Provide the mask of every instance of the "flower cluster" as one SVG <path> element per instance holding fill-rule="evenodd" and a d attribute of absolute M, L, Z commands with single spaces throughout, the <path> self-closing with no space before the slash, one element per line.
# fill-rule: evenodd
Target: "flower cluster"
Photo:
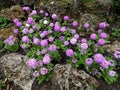
<path fill-rule="evenodd" d="M 66 56 L 64 62 L 67 62 L 71 64 L 76 67 L 80 67 L 82 65 L 85 67 L 88 72 L 92 74 L 100 77 L 101 75 L 108 83 L 112 83 L 116 80 L 117 76 L 117 73 L 113 70 L 116 64 L 115 64 L 114 60 L 108 59 L 107 57 L 103 56 L 104 51 L 102 47 L 103 45 L 107 43 L 107 40 L 108 36 L 104 31 L 105 27 L 107 26 L 105 22 L 101 22 L 99 25 L 98 33 L 93 33 L 88 37 L 90 38 L 82 38 L 77 32 L 77 27 L 79 26 L 79 22 L 76 20 L 72 21 L 71 26 L 72 27 L 69 27 L 70 25 L 69 21 L 70 19 L 68 15 L 64 15 L 62 22 L 56 21 L 58 20 L 58 16 L 54 13 L 55 14 L 50 15 L 46 12 L 43 10 L 38 11 L 34 10 L 30 11 L 30 7 L 23 7 L 23 9 L 28 15 L 27 19 L 23 22 L 22 22 L 16 18 L 13 21 L 16 26 L 17 29 L 13 30 L 15 35 L 20 35 L 21 38 L 20 43 L 21 49 L 22 47 L 25 52 L 27 52 L 27 56 L 30 58 L 27 63 L 28 67 L 34 69 L 33 76 L 38 78 L 39 83 L 47 79 L 44 77 L 50 77 L 52 73 L 53 67 L 55 63 L 59 63 L 64 57 L 62 56 Z M 85 27 L 82 29 L 87 29 L 91 26 L 89 22 L 85 22 L 83 26 Z M 97 72 L 93 73 L 93 71 L 94 70 Z M 116 57 L 119 58 L 119 56 Z M 110 79 L 113 78 L 112 80 Z"/>

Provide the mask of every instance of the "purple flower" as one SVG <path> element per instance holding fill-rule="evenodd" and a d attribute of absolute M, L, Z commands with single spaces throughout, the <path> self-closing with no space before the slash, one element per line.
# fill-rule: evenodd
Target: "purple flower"
<path fill-rule="evenodd" d="M 38 61 L 37 64 L 38 67 L 42 67 L 43 66 L 43 62 L 42 61 Z"/>
<path fill-rule="evenodd" d="M 49 54 L 46 54 L 43 58 L 43 63 L 46 65 L 48 65 L 51 61 Z"/>
<path fill-rule="evenodd" d="M 65 15 L 67 16 L 64 16 L 63 20 L 64 18 L 64 21 L 68 21 L 69 20 L 69 16 Z"/>
<path fill-rule="evenodd" d="M 88 49 L 88 44 L 86 43 L 82 43 L 80 46 L 82 50 L 84 50 Z"/>
<path fill-rule="evenodd" d="M 86 60 L 86 64 L 89 65 L 91 65 L 93 63 L 93 59 L 91 58 L 87 58 Z"/>
<path fill-rule="evenodd" d="M 48 36 L 48 31 L 43 31 L 42 33 L 46 36 L 47 34 Z"/>
<path fill-rule="evenodd" d="M 35 77 L 39 77 L 39 73 L 36 69 L 33 73 L 34 78 Z"/>
<path fill-rule="evenodd" d="M 107 34 L 104 32 L 103 31 L 100 35 L 100 37 L 104 39 L 105 38 L 107 38 Z"/>
<path fill-rule="evenodd" d="M 8 41 L 8 45 L 11 46 L 15 45 L 14 44 L 14 42 L 15 41 L 12 40 Z"/>
<path fill-rule="evenodd" d="M 23 42 L 25 43 L 29 42 L 29 40 L 28 36 L 23 36 L 22 39 Z"/>
<path fill-rule="evenodd" d="M 56 19 L 57 17 L 57 15 L 56 14 L 52 14 L 52 19 Z"/>
<path fill-rule="evenodd" d="M 50 23 L 49 25 L 50 27 L 54 27 L 54 23 Z"/>
<path fill-rule="evenodd" d="M 31 68 L 34 68 L 34 70 L 37 66 L 37 60 L 33 58 L 34 59 L 30 59 L 27 61 L 27 65 Z"/>
<path fill-rule="evenodd" d="M 45 36 L 44 32 L 43 34 L 42 32 L 40 35 L 41 38 L 44 38 Z"/>
<path fill-rule="evenodd" d="M 31 34 L 35 31 L 31 28 L 29 30 L 30 35 Z"/>
<path fill-rule="evenodd" d="M 69 43 L 68 41 L 64 41 L 64 45 L 66 46 L 70 44 Z"/>
<path fill-rule="evenodd" d="M 75 63 L 77 62 L 77 59 L 72 59 L 72 62 Z"/>
<path fill-rule="evenodd" d="M 112 70 L 110 70 L 108 74 L 110 75 L 108 76 L 114 77 L 116 74 L 116 72 Z"/>
<path fill-rule="evenodd" d="M 76 38 L 72 38 L 70 41 L 71 44 L 74 45 L 77 43 L 77 39 Z"/>
<path fill-rule="evenodd" d="M 99 25 L 99 28 L 106 28 L 106 26 L 107 26 L 105 22 L 101 22 Z"/>
<path fill-rule="evenodd" d="M 22 44 L 21 47 L 23 49 L 24 49 L 28 46 L 26 44 Z"/>
<path fill-rule="evenodd" d="M 14 29 L 14 33 L 16 36 L 19 32 L 18 29 Z"/>
<path fill-rule="evenodd" d="M 102 31 L 102 29 L 98 29 L 98 33 L 101 33 Z"/>
<path fill-rule="evenodd" d="M 94 61 L 95 61 L 100 64 L 105 60 L 105 57 L 101 54 L 97 53 L 99 54 L 95 54 L 94 57 Z"/>
<path fill-rule="evenodd" d="M 114 54 L 114 56 L 116 59 L 120 59 L 120 51 L 116 51 Z"/>
<path fill-rule="evenodd" d="M 56 22 L 54 27 L 54 31 L 59 32 L 61 28 L 59 22 Z"/>
<path fill-rule="evenodd" d="M 48 45 L 48 41 L 45 39 L 40 42 L 41 46 L 46 47 Z"/>
<path fill-rule="evenodd" d="M 83 43 L 87 43 L 87 39 L 86 38 L 82 38 L 81 41 Z"/>
<path fill-rule="evenodd" d="M 79 34 L 75 34 L 74 37 L 74 38 L 79 39 Z"/>
<path fill-rule="evenodd" d="M 17 22 L 16 25 L 18 27 L 22 27 L 22 22 Z"/>
<path fill-rule="evenodd" d="M 97 36 L 96 34 L 91 34 L 90 37 L 91 40 L 96 40 Z"/>
<path fill-rule="evenodd" d="M 49 37 L 48 40 L 49 42 L 53 42 L 54 40 L 54 38 L 53 37 Z"/>
<path fill-rule="evenodd" d="M 41 52 L 42 54 L 46 54 L 48 50 L 46 49 L 42 49 Z"/>
<path fill-rule="evenodd" d="M 41 74 L 44 75 L 48 73 L 48 69 L 46 68 L 41 68 L 40 71 Z"/>
<path fill-rule="evenodd" d="M 64 41 L 64 39 L 65 41 L 64 36 L 61 36 L 59 37 L 61 41 Z"/>
<path fill-rule="evenodd" d="M 66 26 L 64 26 L 61 28 L 61 32 L 65 32 L 66 30 Z"/>
<path fill-rule="evenodd" d="M 109 66 L 109 65 L 108 61 L 104 60 L 103 60 L 101 64 L 99 65 L 104 68 L 108 68 Z"/>
<path fill-rule="evenodd" d="M 75 52 L 71 49 L 67 49 L 66 51 L 66 55 L 69 57 L 73 57 L 74 53 Z"/>
<path fill-rule="evenodd" d="M 56 45 L 53 44 L 49 46 L 48 50 L 52 52 L 55 52 L 57 48 Z"/>
<path fill-rule="evenodd" d="M 24 9 L 22 10 L 26 11 L 29 11 L 31 9 L 27 6 L 26 6 L 22 8 Z"/>
<path fill-rule="evenodd" d="M 35 11 L 34 9 L 31 13 L 31 16 L 38 14 L 37 13 L 36 9 Z"/>
<path fill-rule="evenodd" d="M 23 34 L 27 34 L 29 32 L 28 28 L 24 28 L 22 31 Z"/>
<path fill-rule="evenodd" d="M 16 25 L 18 23 L 16 22 L 20 22 L 19 21 L 16 17 L 13 21 Z"/>
<path fill-rule="evenodd" d="M 37 25 L 33 25 L 32 27 L 35 31 L 37 29 Z"/>
<path fill-rule="evenodd" d="M 46 18 L 49 14 L 47 13 L 45 13 Z"/>
<path fill-rule="evenodd" d="M 44 12 L 45 11 L 41 9 L 39 12 L 41 13 L 39 14 L 43 14 Z"/>
<path fill-rule="evenodd" d="M 71 29 L 71 34 L 75 34 L 76 32 L 76 30 L 75 29 Z"/>
<path fill-rule="evenodd" d="M 90 25 L 89 24 L 87 21 L 84 25 L 84 28 L 88 29 Z"/>
<path fill-rule="evenodd" d="M 104 45 L 105 44 L 105 40 L 103 39 L 99 39 L 98 41 L 98 45 Z"/>
<path fill-rule="evenodd" d="M 34 38 L 33 41 L 33 42 L 35 45 L 39 45 L 40 44 L 40 40 L 38 38 Z"/>
<path fill-rule="evenodd" d="M 11 34 L 8 38 L 9 40 L 13 40 L 14 38 L 13 34 L 12 36 Z"/>
<path fill-rule="evenodd" d="M 109 66 L 114 66 L 115 64 L 113 60 L 109 60 L 108 62 Z"/>
<path fill-rule="evenodd" d="M 29 25 L 33 24 L 33 18 L 32 17 L 28 17 L 27 22 L 27 24 L 31 24 Z"/>
<path fill-rule="evenodd" d="M 72 25 L 75 27 L 78 26 L 78 22 L 77 21 L 73 21 Z"/>

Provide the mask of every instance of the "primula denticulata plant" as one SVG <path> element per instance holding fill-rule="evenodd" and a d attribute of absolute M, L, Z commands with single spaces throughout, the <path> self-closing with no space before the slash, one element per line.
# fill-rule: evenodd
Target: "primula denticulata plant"
<path fill-rule="evenodd" d="M 70 19 L 67 15 L 64 16 L 62 21 L 60 23 L 58 20 L 58 16 L 55 14 L 50 15 L 46 12 L 43 10 L 38 11 L 34 10 L 31 11 L 29 7 L 23 7 L 23 9 L 26 13 L 28 16 L 25 21 L 21 21 L 16 18 L 13 21 L 16 26 L 16 28 L 14 31 L 15 36 L 19 36 L 21 38 L 20 40 L 20 44 L 19 46 L 26 52 L 28 57 L 30 58 L 27 62 L 28 67 L 33 69 L 34 71 L 32 76 L 37 77 L 38 82 L 40 83 L 44 81 L 48 81 L 52 75 L 53 73 L 53 68 L 56 63 L 60 63 L 63 64 L 67 62 L 74 66 L 76 68 L 83 66 L 86 71 L 93 76 L 95 76 L 99 78 L 101 77 L 105 79 L 108 84 L 111 84 L 117 81 L 118 74 L 114 71 L 114 70 L 116 66 L 116 62 L 109 57 L 105 57 L 103 54 L 104 52 L 103 45 L 105 45 L 108 41 L 108 36 L 104 31 L 105 27 L 107 26 L 105 22 L 101 22 L 98 26 L 98 28 L 99 28 L 97 33 L 93 33 L 88 37 L 90 38 L 83 38 L 79 36 L 76 29 L 79 25 L 78 21 L 73 21 L 70 26 L 68 23 Z M 15 49 L 11 49 L 15 45 L 19 45 L 13 42 L 15 42 L 14 36 L 10 36 L 8 39 L 4 40 L 5 45 L 6 49 L 8 49 L 11 51 Z M 83 26 L 84 31 L 85 30 L 89 29 L 90 25 L 89 22 L 85 22 Z M 16 51 L 19 48 L 15 48 Z M 118 55 L 119 57 L 120 59 L 120 55 Z"/>

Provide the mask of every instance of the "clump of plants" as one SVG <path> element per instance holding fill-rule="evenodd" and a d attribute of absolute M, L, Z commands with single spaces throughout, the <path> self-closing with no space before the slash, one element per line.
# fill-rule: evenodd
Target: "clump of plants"
<path fill-rule="evenodd" d="M 2 29 L 6 27 L 8 23 L 8 21 L 5 17 L 1 17 L 0 15 L 0 29 Z"/>
<path fill-rule="evenodd" d="M 30 58 L 27 62 L 28 67 L 34 69 L 33 76 L 37 78 L 38 82 L 38 83 L 42 83 L 44 81 L 48 81 L 52 75 L 53 73 L 53 68 L 56 63 L 61 63 L 63 64 L 67 62 L 74 66 L 76 68 L 80 68 L 78 67 L 84 66 L 84 67 L 88 73 L 99 78 L 104 78 L 108 84 L 111 84 L 117 81 L 118 74 L 114 71 L 116 64 L 112 58 L 104 56 L 104 52 L 103 45 L 105 45 L 108 41 L 108 35 L 103 31 L 106 27 L 106 22 L 102 22 L 98 25 L 98 29 L 99 28 L 97 33 L 93 33 L 88 37 L 90 38 L 82 38 L 78 33 L 77 28 L 79 25 L 79 21 L 75 20 L 71 23 L 71 27 L 69 21 L 70 19 L 68 15 L 64 16 L 62 21 L 60 22 L 58 21 L 58 17 L 55 13 L 51 15 L 50 15 L 46 12 L 43 10 L 38 11 L 34 10 L 31 11 L 29 7 L 23 7 L 23 9 L 28 15 L 25 21 L 18 20 L 17 18 L 13 20 L 13 21 L 16 26 L 16 30 L 15 28 L 14 33 L 15 35 L 20 37 L 20 41 L 19 45 L 14 41 L 14 36 L 10 36 L 8 39 L 4 40 L 6 50 L 8 49 L 12 51 L 12 50 L 17 50 L 19 46 L 26 52 L 28 57 Z M 92 26 L 87 22 L 83 25 L 85 30 L 90 29 L 88 28 Z M 14 45 L 14 49 L 13 48 Z"/>
<path fill-rule="evenodd" d="M 111 35 L 115 38 L 120 38 L 120 29 L 114 28 L 112 30 L 112 34 Z"/>

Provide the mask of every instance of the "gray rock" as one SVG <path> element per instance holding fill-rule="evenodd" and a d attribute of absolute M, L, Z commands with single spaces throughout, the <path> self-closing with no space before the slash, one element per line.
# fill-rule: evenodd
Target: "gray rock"
<path fill-rule="evenodd" d="M 14 82 L 15 84 L 19 86 L 24 90 L 31 90 L 32 82 L 33 84 L 34 79 L 32 75 L 32 70 L 30 69 L 26 66 L 26 62 L 28 59 L 26 56 L 15 53 L 10 53 L 12 54 L 7 54 L 3 56 L 0 58 L 0 62 L 2 63 L 2 68 L 4 71 L 5 75 L 9 80 Z"/>
<path fill-rule="evenodd" d="M 75 69 L 69 64 L 62 65 L 58 64 L 56 66 L 55 64 L 54 70 L 55 74 L 51 81 L 52 81 L 52 83 L 53 87 L 57 86 L 61 88 L 56 90 L 92 90 L 91 87 L 93 86 L 98 87 L 99 85 L 99 83 L 95 80 L 97 79 L 95 79 L 85 72 L 86 71 Z M 52 90 L 54 90 L 53 88 Z"/>

